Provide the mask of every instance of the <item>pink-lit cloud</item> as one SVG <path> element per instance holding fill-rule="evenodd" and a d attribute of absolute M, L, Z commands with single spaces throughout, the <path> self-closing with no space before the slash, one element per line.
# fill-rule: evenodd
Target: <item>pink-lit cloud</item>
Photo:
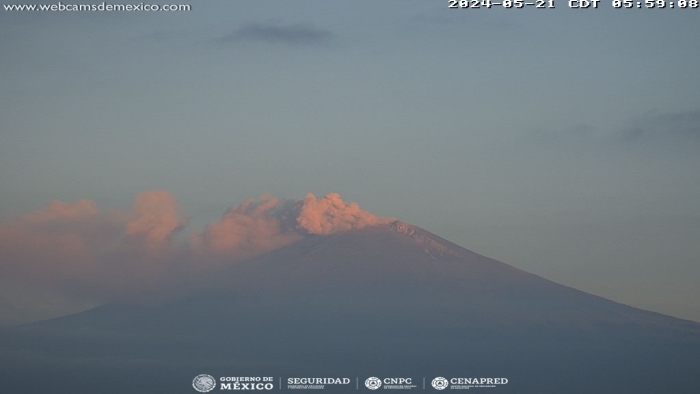
<path fill-rule="evenodd" d="M 304 200 L 296 220 L 298 228 L 311 234 L 324 235 L 328 235 L 339 232 L 390 223 L 392 219 L 378 217 L 366 211 L 361 210 L 357 203 L 345 203 L 338 194 L 333 193 L 321 198 L 317 198 L 312 194 L 308 194 Z"/>
<path fill-rule="evenodd" d="M 327 235 L 387 223 L 390 219 L 380 218 L 360 209 L 357 204 L 344 202 L 337 193 L 318 198 L 310 194 L 302 201 L 280 200 L 267 194 L 229 209 L 220 220 L 191 235 L 189 244 L 184 239 L 178 242 L 176 235 L 186 224 L 172 195 L 164 191 L 148 191 L 136 195 L 131 209 L 126 211 L 100 210 L 93 201 L 81 200 L 71 203 L 53 201 L 37 211 L 0 225 L 0 276 L 91 295 L 107 299 L 135 297 L 156 287 L 176 287 L 193 275 L 208 274 L 218 269 L 298 241 L 310 235 Z"/>
<path fill-rule="evenodd" d="M 133 209 L 125 228 L 125 234 L 129 240 L 151 252 L 156 252 L 166 247 L 171 243 L 173 235 L 185 226 L 186 221 L 180 218 L 180 213 L 173 197 L 165 191 L 149 191 L 138 194 L 134 200 Z"/>
<path fill-rule="evenodd" d="M 192 246 L 199 256 L 207 255 L 237 259 L 245 259 L 289 244 L 302 238 L 302 235 L 294 231 L 293 220 L 294 203 L 287 201 L 280 201 L 271 195 L 263 195 L 257 201 L 250 199 L 238 206 L 230 208 L 219 222 L 213 223 L 207 226 L 203 233 L 195 233 L 192 238 Z"/>
<path fill-rule="evenodd" d="M 170 261 L 179 251 L 172 243 L 172 235 L 185 224 L 180 218 L 172 196 L 162 191 L 147 191 L 139 194 L 134 201 L 133 208 L 125 212 L 110 210 L 101 212 L 93 201 L 79 200 L 73 203 L 54 201 L 48 203 L 44 208 L 6 223 L 0 223 L 0 275 L 6 280 L 13 277 L 23 281 L 58 287 L 74 292 L 93 292 L 100 297 L 109 297 L 126 289 L 138 291 L 138 287 L 148 286 L 155 276 L 168 272 Z"/>

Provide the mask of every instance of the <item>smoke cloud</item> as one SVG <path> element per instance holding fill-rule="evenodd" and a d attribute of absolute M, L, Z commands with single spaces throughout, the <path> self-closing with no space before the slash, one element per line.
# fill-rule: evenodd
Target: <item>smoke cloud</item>
<path fill-rule="evenodd" d="M 192 237 L 192 247 L 199 259 L 207 257 L 216 257 L 234 259 L 245 259 L 292 243 L 301 239 L 303 235 L 294 230 L 294 219 L 295 201 L 280 201 L 271 195 L 262 195 L 258 201 L 249 199 L 240 205 L 229 209 L 220 221 L 207 226 L 203 233 L 195 233 Z"/>
<path fill-rule="evenodd" d="M 298 228 L 305 231 L 310 234 L 325 235 L 333 234 L 339 232 L 390 223 L 391 219 L 377 217 L 366 211 L 361 210 L 359 206 L 355 203 L 345 203 L 338 194 L 333 193 L 321 198 L 317 198 L 312 194 L 308 194 L 304 200 L 298 216 L 296 220 Z"/>
<path fill-rule="evenodd" d="M 164 191 L 151 191 L 138 194 L 135 199 L 133 211 L 130 218 L 125 227 L 125 234 L 131 242 L 135 243 L 137 247 L 143 248 L 151 252 L 158 252 L 169 245 L 174 234 L 185 226 L 186 222 L 180 218 L 179 210 L 175 203 L 174 198 L 168 193 Z"/>
<path fill-rule="evenodd" d="M 137 194 L 131 210 L 124 212 L 113 210 L 101 212 L 93 201 L 79 200 L 73 203 L 53 201 L 41 209 L 7 223 L 0 223 L 0 274 L 4 280 L 14 279 L 43 286 L 60 288 L 72 293 L 90 293 L 96 297 L 110 298 L 118 294 L 139 291 L 147 286 L 158 276 L 164 275 L 168 270 L 174 257 L 180 254 L 172 242 L 172 236 L 186 224 L 179 216 L 173 199 L 168 193 L 161 191 L 150 191 Z"/>
<path fill-rule="evenodd" d="M 201 231 L 192 233 L 188 242 L 176 236 L 187 225 L 173 196 L 164 191 L 155 190 L 139 193 L 128 211 L 100 210 L 93 201 L 81 200 L 71 203 L 52 201 L 43 208 L 22 217 L 0 224 L 0 277 L 64 290 L 68 293 L 96 297 L 107 300 L 136 298 L 158 287 L 177 287 L 189 278 L 203 273 L 210 274 L 218 269 L 293 243 L 309 236 L 322 236 L 389 223 L 391 219 L 381 218 L 360 209 L 357 204 L 344 202 L 337 193 L 318 198 L 311 194 L 302 200 L 281 200 L 269 195 L 247 201 L 226 211 L 220 221 L 210 224 Z"/>

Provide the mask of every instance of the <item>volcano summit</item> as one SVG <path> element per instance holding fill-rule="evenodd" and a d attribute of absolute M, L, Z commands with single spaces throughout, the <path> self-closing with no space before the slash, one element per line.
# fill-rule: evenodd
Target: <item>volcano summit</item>
<path fill-rule="evenodd" d="M 470 390 L 496 393 L 697 393 L 700 388 L 700 324 L 630 307 L 563 286 L 470 251 L 415 226 L 371 215 L 333 195 L 319 200 L 312 196 L 300 203 L 280 203 L 271 199 L 231 209 L 224 218 L 193 237 L 193 250 L 189 255 L 194 262 L 213 262 L 205 269 L 181 268 L 188 274 L 171 281 L 179 291 L 169 292 L 170 297 L 151 302 L 119 298 L 90 311 L 51 320 L 3 329 L 0 350 L 0 379 L 4 392 L 41 393 L 195 393 L 190 380 L 204 372 L 216 376 L 268 376 L 283 380 L 294 377 L 352 377 L 361 383 L 334 388 L 348 392 L 368 391 L 362 384 L 367 377 L 426 377 L 425 391 L 436 391 L 430 383 L 434 377 L 439 385 L 487 379 L 508 383 Z M 146 228 L 151 236 L 162 222 L 174 231 L 179 220 L 140 222 L 131 229 Z M 247 226 L 256 230 L 242 235 L 241 230 Z M 267 234 L 267 238 L 255 238 L 250 234 Z M 422 381 L 414 390 L 424 391 Z"/>

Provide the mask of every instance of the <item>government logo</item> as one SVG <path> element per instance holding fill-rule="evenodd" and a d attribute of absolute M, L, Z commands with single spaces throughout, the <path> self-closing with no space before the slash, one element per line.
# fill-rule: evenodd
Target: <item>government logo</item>
<path fill-rule="evenodd" d="M 369 377 L 365 382 L 365 386 L 371 390 L 375 390 L 381 387 L 382 383 L 380 379 L 376 377 Z"/>
<path fill-rule="evenodd" d="M 204 393 L 208 392 L 212 390 L 216 387 L 216 380 L 213 376 L 206 374 L 200 374 L 193 379 L 192 385 L 195 390 L 199 392 Z"/>
<path fill-rule="evenodd" d="M 447 379 L 443 377 L 437 377 L 432 380 L 431 385 L 437 390 L 442 390 L 448 387 L 449 383 Z"/>

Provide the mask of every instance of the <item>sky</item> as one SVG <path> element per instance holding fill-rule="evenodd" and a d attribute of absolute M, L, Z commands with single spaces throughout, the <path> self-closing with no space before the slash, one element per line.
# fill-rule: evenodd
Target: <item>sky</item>
<path fill-rule="evenodd" d="M 0 12 L 0 223 L 9 235 L 30 215 L 56 199 L 70 205 L 53 205 L 71 212 L 118 211 L 129 217 L 115 220 L 126 232 L 138 217 L 138 196 L 150 190 L 165 190 L 157 199 L 178 212 L 177 219 L 160 223 L 184 243 L 222 219 L 227 209 L 264 194 L 295 200 L 335 193 L 376 215 L 414 224 L 467 248 L 547 279 L 636 307 L 700 322 L 700 81 L 699 9 L 615 9 L 606 1 L 597 9 L 571 10 L 565 1 L 555 0 L 556 9 L 448 9 L 448 1 L 207 1 L 191 1 L 187 12 Z M 55 294 L 38 283 L 23 282 L 6 269 L 1 280 L 0 323 L 31 320 L 92 305 L 90 300 Z"/>

